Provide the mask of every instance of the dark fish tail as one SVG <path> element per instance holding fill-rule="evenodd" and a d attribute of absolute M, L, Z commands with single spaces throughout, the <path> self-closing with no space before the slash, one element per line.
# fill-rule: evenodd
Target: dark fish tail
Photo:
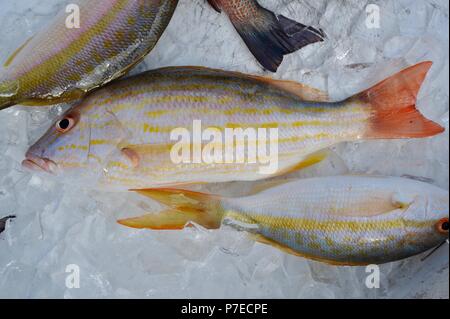
<path fill-rule="evenodd" d="M 236 29 L 245 42 L 249 49 L 263 67 L 272 72 L 276 72 L 283 60 L 283 56 L 294 52 L 310 44 L 323 41 L 326 36 L 322 30 L 307 26 L 287 18 L 281 15 L 277 15 L 256 3 L 255 3 L 258 12 L 256 16 L 245 20 L 236 18 L 240 15 L 229 14 L 231 20 Z M 207 0 L 218 12 L 222 8 L 213 0 Z"/>

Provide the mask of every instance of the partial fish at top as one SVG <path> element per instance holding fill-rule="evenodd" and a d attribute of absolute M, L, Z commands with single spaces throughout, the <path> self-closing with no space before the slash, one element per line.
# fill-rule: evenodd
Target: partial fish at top
<path fill-rule="evenodd" d="M 262 6 L 255 0 L 208 0 L 212 7 L 216 9 L 218 12 L 225 11 L 229 17 L 235 28 L 246 44 L 249 49 L 262 66 L 266 69 L 272 72 L 276 72 L 283 60 L 284 56 L 297 51 L 310 44 L 324 41 L 325 35 L 322 30 L 307 26 L 287 18 L 282 15 L 277 15 Z"/>
<path fill-rule="evenodd" d="M 16 104 L 31 105 L 49 105 L 78 99 L 90 91 L 125 74 L 128 70 L 141 61 L 155 46 L 170 21 L 179 0 L 79 0 L 71 2 L 78 5 L 80 10 L 80 28 L 69 28 L 66 24 L 69 14 L 62 10 L 51 24 L 32 37 L 7 60 L 4 69 L 0 71 L 0 110 Z"/>

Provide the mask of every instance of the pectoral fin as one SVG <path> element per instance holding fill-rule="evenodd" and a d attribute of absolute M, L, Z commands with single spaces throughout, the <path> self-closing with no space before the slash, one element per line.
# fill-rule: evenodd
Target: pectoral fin
<path fill-rule="evenodd" d="M 327 158 L 329 153 L 327 150 L 323 150 L 312 154 L 306 157 L 305 159 L 291 167 L 285 170 L 280 172 L 278 175 L 282 175 L 291 173 L 308 167 L 312 166 L 321 162 Z"/>
<path fill-rule="evenodd" d="M 130 144 L 122 143 L 118 147 L 123 151 L 124 149 L 128 153 L 133 153 L 133 156 L 145 157 L 146 156 L 156 154 L 156 153 L 167 152 L 169 153 L 173 145 L 173 144 L 169 143 L 165 144 Z"/>
<path fill-rule="evenodd" d="M 167 154 L 167 157 L 170 153 L 173 144 L 145 144 L 133 145 L 125 143 L 119 143 L 118 147 L 121 153 L 131 167 L 137 168 L 148 159 L 154 158 L 158 156 Z"/>

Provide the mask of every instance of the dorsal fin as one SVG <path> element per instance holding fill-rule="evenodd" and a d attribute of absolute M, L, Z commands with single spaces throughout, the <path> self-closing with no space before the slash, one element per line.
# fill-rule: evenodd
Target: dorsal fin
<path fill-rule="evenodd" d="M 260 82 L 272 86 L 296 96 L 302 100 L 312 102 L 330 102 L 328 94 L 320 90 L 301 83 L 290 80 L 280 80 L 265 76 L 245 74 L 237 71 L 228 71 L 198 66 L 185 66 L 181 67 L 168 67 L 159 69 L 159 71 L 177 72 L 190 70 L 191 71 L 195 71 L 212 74 L 217 74 L 226 76 L 242 78 Z"/>
<path fill-rule="evenodd" d="M 269 77 L 259 76 L 255 76 L 251 75 L 249 77 L 262 82 L 273 86 L 290 93 L 305 101 L 316 102 L 330 102 L 328 94 L 318 89 L 313 88 L 304 84 L 289 80 L 277 80 Z"/>

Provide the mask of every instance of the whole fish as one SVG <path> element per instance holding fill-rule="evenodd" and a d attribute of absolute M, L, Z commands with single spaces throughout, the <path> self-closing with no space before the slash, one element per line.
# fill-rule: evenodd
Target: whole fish
<path fill-rule="evenodd" d="M 272 72 L 276 72 L 283 60 L 284 56 L 294 52 L 310 44 L 323 41 L 325 36 L 322 30 L 307 26 L 287 18 L 282 15 L 277 15 L 263 7 L 255 0 L 207 0 L 216 11 L 220 12 L 224 10 L 251 52 L 264 68 Z"/>
<path fill-rule="evenodd" d="M 415 138 L 432 136 L 444 131 L 443 127 L 423 117 L 415 107 L 416 97 L 430 67 L 431 62 L 424 62 L 403 71 L 361 93 L 340 102 L 323 102 L 327 98 L 315 90 L 294 82 L 283 81 L 203 68 L 183 67 L 167 68 L 148 72 L 126 79 L 120 80 L 94 92 L 56 121 L 44 135 L 27 151 L 23 166 L 67 177 L 66 181 L 81 183 L 94 187 L 120 191 L 132 188 L 165 187 L 195 183 L 206 183 L 245 180 L 250 181 L 263 179 L 288 172 L 320 161 L 324 156 L 318 152 L 339 142 L 368 139 Z M 252 162 L 246 154 L 247 148 L 223 148 L 215 153 L 234 160 L 228 162 L 200 160 L 196 161 L 193 150 L 199 146 L 194 139 L 173 139 L 172 133 L 180 129 L 190 132 L 200 119 L 203 128 L 213 128 L 219 133 L 232 129 L 276 130 L 278 134 L 257 136 L 277 165 L 273 171 L 261 171 L 263 161 Z M 192 155 L 187 161 L 175 162 L 173 154 L 180 144 Z M 219 144 L 222 140 L 209 137 L 212 144 Z M 316 99 L 322 102 L 307 102 Z"/>
<path fill-rule="evenodd" d="M 449 236 L 449 192 L 422 182 L 401 178 L 350 176 L 340 176 L 300 180 L 273 187 L 247 197 L 229 198 L 175 189 L 146 189 L 138 192 L 169 206 L 164 212 L 118 221 L 124 225 L 137 228 L 162 229 L 181 229 L 190 224 L 196 223 L 210 229 L 217 229 L 224 222 L 241 230 L 249 231 L 255 240 L 275 247 L 292 254 L 337 265 L 356 265 L 379 264 L 400 260 L 426 251 L 443 243 Z"/>
<path fill-rule="evenodd" d="M 73 2 L 72 9 L 74 4 L 78 5 L 79 11 L 61 11 L 52 23 L 31 38 L 23 45 L 6 61 L 5 68 L 0 71 L 0 110 L 16 104 L 31 105 L 45 105 L 76 100 L 91 90 L 98 87 L 123 75 L 131 68 L 138 63 L 153 49 L 169 22 L 179 0 L 79 0 Z M 76 17 L 70 15 L 78 15 L 80 25 L 76 25 Z"/>
<path fill-rule="evenodd" d="M 14 216 L 10 215 L 12 216 L 8 216 L 6 217 L 0 218 L 0 234 L 5 230 L 6 224 L 8 221 L 8 220 L 16 218 L 16 216 Z"/>

